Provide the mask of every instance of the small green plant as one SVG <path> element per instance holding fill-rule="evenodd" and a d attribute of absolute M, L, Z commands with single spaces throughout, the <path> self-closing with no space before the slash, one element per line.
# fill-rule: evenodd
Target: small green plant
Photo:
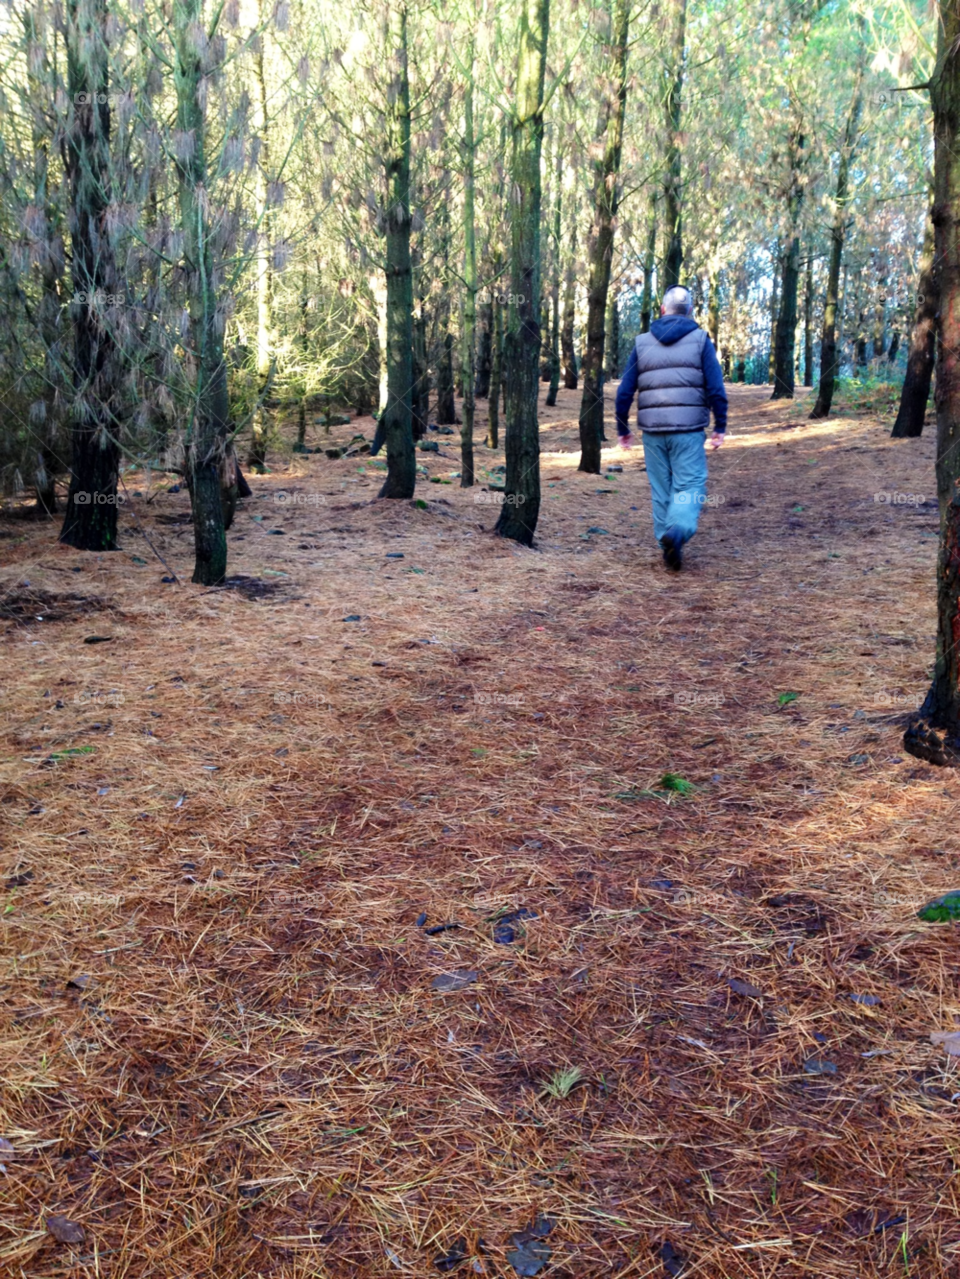
<path fill-rule="evenodd" d="M 795 691 L 788 691 L 780 694 L 777 699 L 779 708 L 798 700 L 799 693 Z"/>
<path fill-rule="evenodd" d="M 575 1065 L 568 1068 L 555 1071 L 551 1078 L 545 1085 L 542 1093 L 559 1100 L 566 1099 L 577 1085 L 583 1081 L 583 1075 L 581 1069 Z"/>
<path fill-rule="evenodd" d="M 669 772 L 665 772 L 660 779 L 660 788 L 665 791 L 675 793 L 684 796 L 690 795 L 695 789 L 694 785 L 679 775 Z"/>

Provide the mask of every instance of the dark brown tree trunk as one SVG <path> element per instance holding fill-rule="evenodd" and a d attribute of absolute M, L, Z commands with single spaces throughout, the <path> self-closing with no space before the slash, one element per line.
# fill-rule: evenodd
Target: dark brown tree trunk
<path fill-rule="evenodd" d="M 617 380 L 620 375 L 620 353 L 619 292 L 619 288 L 612 287 L 609 294 L 606 322 L 606 333 L 604 361 L 604 374 L 605 380 Z"/>
<path fill-rule="evenodd" d="M 657 212 L 658 199 L 656 192 L 650 195 L 648 234 L 643 267 L 643 284 L 641 300 L 641 332 L 645 333 L 649 331 L 652 319 L 653 299 L 653 275 L 655 264 L 656 245 L 658 229 Z"/>
<path fill-rule="evenodd" d="M 437 364 L 436 391 L 437 400 L 436 419 L 438 425 L 453 425 L 456 421 L 453 369 L 453 354 L 454 338 L 448 326 L 448 317 L 441 335 L 439 356 Z"/>
<path fill-rule="evenodd" d="M 897 417 L 891 434 L 895 438 L 915 438 L 921 436 L 929 396 L 936 351 L 936 318 L 938 302 L 933 268 L 934 254 L 934 233 L 932 220 L 928 219 L 925 228 L 919 271 L 916 306 L 908 353 L 906 370 Z"/>
<path fill-rule="evenodd" d="M 664 238 L 662 294 L 666 289 L 679 284 L 683 259 L 682 236 L 682 97 L 685 63 L 686 0 L 672 0 L 667 61 L 664 72 L 663 100 L 664 104 L 666 145 L 663 189 L 664 201 Z"/>
<path fill-rule="evenodd" d="M 856 146 L 863 100 L 863 61 L 864 45 L 861 34 L 860 53 L 854 90 L 846 122 L 844 140 L 839 157 L 831 239 L 831 251 L 824 308 L 820 358 L 820 380 L 816 402 L 810 416 L 816 421 L 829 415 L 842 355 L 838 342 L 838 327 L 843 315 L 838 316 L 840 277 L 844 244 L 848 222 L 849 169 Z"/>
<path fill-rule="evenodd" d="M 511 188 L 513 194 L 511 224 L 511 293 L 504 343 L 505 380 L 507 391 L 504 500 L 496 526 L 498 535 L 531 546 L 538 521 L 541 496 L 540 487 L 538 400 L 538 364 L 540 345 L 539 311 L 541 295 L 541 158 L 543 131 L 544 82 L 549 22 L 549 0 L 523 0 L 520 13 L 518 61 L 512 127 Z"/>
<path fill-rule="evenodd" d="M 960 761 L 960 226 L 957 221 L 960 210 L 960 7 L 955 0 L 941 0 L 937 60 L 930 87 L 934 113 L 935 187 L 932 215 L 935 232 L 935 277 L 938 295 L 936 404 L 937 418 L 936 472 L 940 512 L 940 544 L 937 575 L 937 642 L 933 681 L 920 712 L 908 726 L 903 744 L 909 753 L 936 764 L 956 766 Z"/>
<path fill-rule="evenodd" d="M 813 334 L 813 256 L 811 252 L 807 257 L 804 296 L 804 369 L 803 386 L 808 387 L 813 387 L 813 365 L 814 357 Z"/>
<path fill-rule="evenodd" d="M 491 375 L 493 312 L 491 302 L 482 302 L 479 307 L 479 334 L 477 360 L 477 370 L 475 386 L 475 398 L 480 399 L 487 398 L 490 393 L 490 381 Z"/>
<path fill-rule="evenodd" d="M 775 379 L 776 349 L 776 338 L 780 306 L 779 290 L 781 281 L 782 264 L 783 260 L 778 241 L 770 305 L 770 342 L 768 356 L 768 381 L 773 383 Z"/>
<path fill-rule="evenodd" d="M 492 348 L 489 402 L 488 430 L 486 444 L 489 449 L 497 449 L 499 445 L 500 404 L 502 385 L 502 369 L 503 307 L 495 296 L 492 305 Z"/>
<path fill-rule="evenodd" d="M 612 261 L 615 223 L 619 199 L 618 186 L 627 91 L 627 56 L 629 25 L 629 0 L 612 0 L 607 16 L 609 49 L 605 62 L 610 64 L 610 78 L 605 90 L 595 137 L 597 147 L 604 146 L 595 164 L 594 181 L 594 218 L 589 247 L 590 266 L 588 290 L 587 337 L 582 367 L 583 391 L 579 419 L 581 454 L 578 470 L 594 474 L 600 474 L 604 415 L 603 368 L 606 311 Z"/>
<path fill-rule="evenodd" d="M 576 225 L 575 217 L 572 210 L 571 231 L 569 256 L 565 273 L 565 281 L 560 339 L 563 371 L 563 381 L 565 388 L 575 390 L 578 386 L 578 370 L 574 339 L 575 314 Z"/>
<path fill-rule="evenodd" d="M 81 550 L 102 551 L 117 549 L 117 488 L 120 457 L 116 357 L 111 313 L 115 311 L 118 281 L 112 249 L 104 224 L 111 189 L 110 166 L 110 116 L 107 53 L 107 0 L 69 0 L 67 11 L 67 54 L 68 88 L 72 114 L 67 129 L 65 156 L 71 198 L 74 355 L 73 381 L 71 478 L 60 541 Z"/>

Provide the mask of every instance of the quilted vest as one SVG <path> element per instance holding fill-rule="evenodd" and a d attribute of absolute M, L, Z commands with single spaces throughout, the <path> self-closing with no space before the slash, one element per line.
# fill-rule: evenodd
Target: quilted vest
<path fill-rule="evenodd" d="M 696 328 L 671 345 L 663 345 L 650 332 L 639 335 L 636 340 L 638 383 L 637 396 L 638 424 L 642 431 L 657 433 L 704 430 L 709 427 L 710 413 L 702 367 L 702 354 L 707 335 L 703 329 Z"/>

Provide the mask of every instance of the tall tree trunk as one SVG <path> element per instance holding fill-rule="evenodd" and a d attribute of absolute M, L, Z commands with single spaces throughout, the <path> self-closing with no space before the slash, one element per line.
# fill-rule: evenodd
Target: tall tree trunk
<path fill-rule="evenodd" d="M 428 431 L 429 411 L 429 363 L 427 353 L 427 338 L 428 322 L 427 293 L 429 286 L 423 277 L 421 253 L 411 251 L 411 268 L 413 275 L 414 312 L 412 318 L 412 348 L 411 359 L 413 386 L 411 396 L 411 416 L 412 434 L 414 441 L 422 440 Z"/>
<path fill-rule="evenodd" d="M 960 764 L 960 219 L 960 7 L 955 0 L 941 0 L 939 5 L 938 56 L 930 87 L 934 113 L 935 190 L 931 216 L 935 229 L 935 276 L 938 294 L 936 403 L 937 419 L 936 473 L 940 512 L 940 544 L 937 577 L 937 640 L 933 682 L 919 713 L 908 726 L 903 745 L 912 754 L 936 764 Z"/>
<path fill-rule="evenodd" d="M 577 237 L 575 207 L 571 212 L 571 231 L 569 255 L 565 271 L 563 306 L 563 314 L 560 337 L 563 371 L 563 382 L 566 389 L 578 389 L 578 369 L 574 338 L 575 316 L 576 253 Z"/>
<path fill-rule="evenodd" d="M 492 304 L 486 300 L 478 305 L 479 327 L 478 350 L 476 363 L 475 400 L 489 397 L 492 354 L 492 333 L 493 323 Z"/>
<path fill-rule="evenodd" d="M 773 383 L 775 375 L 776 353 L 776 338 L 780 306 L 780 297 L 779 292 L 783 259 L 778 241 L 770 304 L 770 342 L 768 356 L 768 381 Z"/>
<path fill-rule="evenodd" d="M 549 0 L 522 0 L 514 110 L 512 124 L 511 190 L 513 194 L 511 224 L 511 293 L 504 344 L 504 359 L 507 394 L 505 451 L 506 469 L 504 500 L 496 526 L 497 534 L 529 546 L 533 542 L 541 499 L 540 487 L 538 401 L 539 316 L 540 296 L 541 155 L 543 132 L 544 81 L 549 21 Z"/>
<path fill-rule="evenodd" d="M 226 371 L 223 355 L 223 320 L 214 283 L 207 167 L 206 95 L 201 92 L 208 34 L 203 23 L 203 0 L 174 0 L 173 17 L 176 46 L 174 77 L 177 100 L 177 129 L 192 142 L 176 162 L 190 332 L 184 344 L 191 355 L 195 381 L 191 389 L 190 420 L 187 448 L 187 478 L 192 500 L 195 547 L 194 583 L 213 586 L 223 581 L 228 560 L 221 489 L 229 428 L 229 413 Z"/>
<path fill-rule="evenodd" d="M 916 307 L 898 413 L 892 432 L 894 438 L 918 438 L 922 432 L 934 366 L 936 345 L 937 284 L 933 269 L 934 257 L 934 229 L 932 220 L 928 217 L 925 227 L 919 270 Z"/>
<path fill-rule="evenodd" d="M 377 449 L 384 440 L 387 448 L 387 476 L 378 496 L 395 499 L 412 499 L 415 490 L 416 466 L 412 429 L 413 335 L 413 288 L 410 243 L 411 229 L 410 196 L 411 126 L 407 33 L 407 10 L 405 0 L 390 0 L 384 31 L 386 49 L 392 75 L 385 102 L 385 133 L 384 164 L 387 193 L 385 215 L 386 233 L 387 337 L 387 404 L 380 418 L 374 443 Z"/>
<path fill-rule="evenodd" d="M 50 179 L 49 153 L 51 127 L 46 114 L 54 98 L 55 79 L 45 44 L 50 17 L 37 6 L 26 10 L 23 17 L 31 120 L 31 138 L 33 154 L 33 201 L 37 221 L 27 226 L 31 237 L 31 254 L 35 262 L 39 296 L 36 319 L 43 350 L 43 387 L 40 397 L 30 405 L 30 423 L 38 444 L 34 480 L 38 508 L 50 517 L 57 513 L 56 474 L 61 465 L 58 452 L 63 355 L 60 322 L 61 303 L 59 293 L 63 262 L 63 245 L 58 229 L 58 203 Z"/>
<path fill-rule="evenodd" d="M 257 324 L 256 385 L 257 402 L 252 421 L 252 430 L 248 464 L 260 474 L 265 470 L 269 423 L 268 414 L 263 402 L 267 396 L 272 378 L 275 340 L 274 331 L 273 274 L 271 258 L 272 220 L 270 209 L 270 159 L 269 114 L 264 56 L 264 48 L 268 26 L 265 0 L 260 0 L 259 20 L 261 29 L 254 59 L 255 85 L 255 117 L 259 148 L 256 169 L 257 254 L 256 259 Z"/>
<path fill-rule="evenodd" d="M 600 474 L 604 410 L 603 373 L 606 310 L 611 271 L 615 223 L 619 199 L 619 178 L 627 88 L 627 54 L 629 30 L 629 0 L 610 0 L 606 18 L 608 48 L 604 52 L 604 64 L 610 68 L 595 136 L 597 147 L 602 142 L 603 150 L 594 167 L 594 211 L 589 248 L 589 266 L 587 337 L 582 365 L 583 389 L 579 419 L 581 454 L 578 471 Z"/>
<path fill-rule="evenodd" d="M 619 356 L 620 336 L 619 311 L 619 287 L 611 286 L 608 297 L 606 320 L 606 333 L 604 355 L 604 380 L 617 380 L 620 375 L 620 360 Z"/>
<path fill-rule="evenodd" d="M 556 146 L 556 157 L 553 230 L 553 265 L 551 289 L 551 306 L 552 324 L 550 338 L 550 380 L 546 401 L 546 406 L 555 407 L 560 384 L 562 362 L 560 344 L 561 319 L 560 314 L 561 261 L 562 257 L 562 184 L 564 152 L 559 137 Z"/>
<path fill-rule="evenodd" d="M 657 208 L 658 198 L 656 192 L 650 194 L 649 209 L 648 235 L 643 267 L 643 286 L 641 300 L 641 332 L 645 333 L 649 331 L 652 319 L 653 297 L 653 277 L 658 229 Z"/>
<path fill-rule="evenodd" d="M 79 549 L 101 552 L 117 548 L 117 490 L 119 463 L 118 370 L 111 318 L 118 281 L 112 245 L 104 224 L 111 190 L 108 61 L 108 13 L 106 0 L 68 0 L 66 30 L 68 90 L 72 111 L 67 128 L 65 158 L 71 200 L 74 357 L 73 378 L 71 479 L 60 541 Z"/>
<path fill-rule="evenodd" d="M 874 313 L 874 325 L 872 343 L 872 358 L 876 360 L 882 359 L 886 352 L 886 325 L 887 279 L 886 268 L 881 254 L 877 254 L 877 292 Z"/>
<path fill-rule="evenodd" d="M 487 443 L 488 448 L 496 450 L 499 446 L 500 401 L 502 384 L 503 316 L 503 308 L 496 295 L 492 301 L 492 347 Z"/>
<path fill-rule="evenodd" d="M 441 328 L 439 339 L 439 350 L 436 369 L 436 420 L 439 425 L 453 425 L 456 421 L 453 357 L 454 339 L 450 327 L 450 309 L 448 299 L 444 299 L 440 306 Z"/>
<path fill-rule="evenodd" d="M 831 233 L 831 248 L 821 336 L 820 380 L 816 402 L 810 416 L 815 420 L 826 418 L 829 414 L 843 352 L 838 342 L 838 306 L 841 265 L 848 222 L 849 172 L 857 141 L 863 102 L 863 57 L 864 45 L 861 39 L 856 79 L 845 126 L 844 140 L 839 156 L 833 221 Z"/>
<path fill-rule="evenodd" d="M 814 358 L 813 339 L 813 255 L 811 251 L 807 256 L 804 295 L 804 369 L 803 386 L 808 387 L 813 387 L 813 362 Z"/>
<path fill-rule="evenodd" d="M 715 262 L 716 245 L 711 256 L 711 266 L 709 278 L 709 292 L 707 314 L 707 329 L 708 335 L 715 348 L 719 351 L 720 339 L 720 319 L 721 315 L 720 292 L 720 272 Z"/>
<path fill-rule="evenodd" d="M 791 134 L 789 145 L 791 185 L 788 200 L 788 236 L 784 251 L 781 301 L 775 336 L 774 387 L 771 399 L 793 398 L 795 389 L 795 347 L 797 323 L 797 308 L 800 267 L 800 220 L 804 196 L 803 175 L 805 138 L 799 123 Z"/>
<path fill-rule="evenodd" d="M 680 283 L 683 256 L 682 239 L 682 152 L 681 143 L 682 97 L 685 63 L 685 37 L 687 0 L 672 0 L 672 15 L 664 77 L 665 130 L 666 134 L 664 192 L 664 275 L 661 292 Z"/>
<path fill-rule="evenodd" d="M 463 387 L 460 488 L 471 488 L 474 483 L 474 449 L 476 317 L 478 287 L 475 215 L 475 168 L 477 144 L 474 133 L 474 83 L 475 39 L 471 36 L 467 61 L 467 75 L 464 94 L 464 128 L 462 144 L 463 182 L 464 279 L 465 287 L 461 364 Z"/>

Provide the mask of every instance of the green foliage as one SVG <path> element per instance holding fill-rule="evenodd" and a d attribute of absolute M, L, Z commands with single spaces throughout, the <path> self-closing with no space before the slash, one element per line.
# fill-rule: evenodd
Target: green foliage
<path fill-rule="evenodd" d="M 938 923 L 960 920 L 960 890 L 955 890 L 933 900 L 924 905 L 917 913 L 918 917 L 925 922 Z"/>

